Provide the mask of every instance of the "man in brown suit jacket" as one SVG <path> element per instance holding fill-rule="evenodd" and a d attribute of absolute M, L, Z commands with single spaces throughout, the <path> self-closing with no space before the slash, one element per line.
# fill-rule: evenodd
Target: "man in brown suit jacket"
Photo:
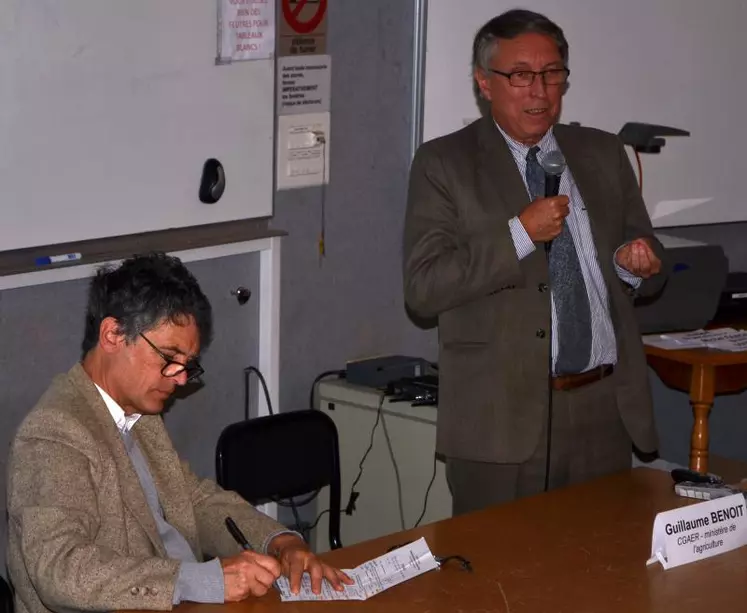
<path fill-rule="evenodd" d="M 561 29 L 547 18 L 529 11 L 513 10 L 491 20 L 476 34 L 473 56 L 475 82 L 491 113 L 459 131 L 423 144 L 415 155 L 411 170 L 404 240 L 404 280 L 406 304 L 422 317 L 439 317 L 440 377 L 437 451 L 447 457 L 447 475 L 454 500 L 455 514 L 630 467 L 632 442 L 643 451 L 655 451 L 657 444 L 644 356 L 632 304 L 633 292 L 656 291 L 661 284 L 661 251 L 623 147 L 616 136 L 597 130 L 557 124 L 568 76 L 568 46 Z M 531 173 L 550 151 L 560 150 L 568 163 L 560 178 L 560 195 L 548 198 Z M 559 369 L 558 356 L 567 343 L 581 339 L 586 349 L 578 368 Z M 564 231 L 576 269 L 572 276 L 568 264 L 553 278 L 553 255 Z M 582 297 L 562 320 L 585 333 L 558 332 L 560 296 L 566 301 L 569 288 Z"/>
<path fill-rule="evenodd" d="M 214 602 L 235 601 L 264 594 L 281 573 L 287 575 L 297 590 L 303 571 L 309 572 L 317 592 L 323 576 L 339 590 L 348 577 L 317 559 L 299 536 L 251 507 L 236 494 L 224 491 L 213 482 L 198 479 L 178 457 L 159 414 L 176 387 L 203 374 L 196 357 L 212 338 L 211 307 L 193 277 L 177 259 L 158 254 L 131 258 L 116 269 L 102 269 L 91 283 L 82 362 L 56 379 L 19 428 L 10 450 L 8 476 L 9 547 L 8 560 L 17 613 L 77 610 L 168 609 L 182 601 Z M 226 530 L 225 517 L 233 517 L 255 551 L 243 551 Z"/>

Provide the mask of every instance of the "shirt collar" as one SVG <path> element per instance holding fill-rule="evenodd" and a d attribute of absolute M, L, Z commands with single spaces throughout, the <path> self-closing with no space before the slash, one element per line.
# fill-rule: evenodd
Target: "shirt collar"
<path fill-rule="evenodd" d="M 520 157 L 525 159 L 531 146 L 520 143 L 509 136 L 494 120 L 494 123 L 506 142 L 514 157 Z M 545 154 L 551 151 L 559 148 L 551 127 L 537 144 L 542 154 Z"/>
<path fill-rule="evenodd" d="M 120 433 L 128 433 L 139 419 L 141 414 L 126 415 L 124 411 L 113 398 L 98 385 L 94 384 L 99 392 L 111 415 Z"/>

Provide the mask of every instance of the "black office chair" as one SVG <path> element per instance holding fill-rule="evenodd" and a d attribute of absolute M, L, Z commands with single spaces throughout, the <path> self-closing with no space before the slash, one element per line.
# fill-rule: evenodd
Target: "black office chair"
<path fill-rule="evenodd" d="M 13 595 L 9 585 L 4 578 L 0 575 L 0 613 L 13 613 L 14 609 Z"/>
<path fill-rule="evenodd" d="M 325 486 L 329 485 L 329 541 L 331 549 L 341 548 L 340 519 L 341 493 L 338 436 L 336 426 L 330 417 L 318 410 L 301 410 L 260 417 L 229 425 L 221 432 L 216 449 L 216 474 L 218 483 L 225 489 L 235 491 L 252 504 L 258 504 L 302 496 L 316 491 Z"/>

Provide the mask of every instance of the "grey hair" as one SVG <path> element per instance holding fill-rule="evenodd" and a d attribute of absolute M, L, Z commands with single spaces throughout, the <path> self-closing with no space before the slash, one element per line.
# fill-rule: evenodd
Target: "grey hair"
<path fill-rule="evenodd" d="M 568 63 L 569 46 L 562 29 L 548 18 L 541 14 L 523 9 L 513 9 L 493 18 L 481 27 L 476 34 L 473 42 L 472 65 L 473 72 L 476 68 L 487 70 L 493 57 L 499 39 L 512 39 L 522 34 L 529 33 L 537 33 L 547 35 L 555 41 L 564 64 Z"/>

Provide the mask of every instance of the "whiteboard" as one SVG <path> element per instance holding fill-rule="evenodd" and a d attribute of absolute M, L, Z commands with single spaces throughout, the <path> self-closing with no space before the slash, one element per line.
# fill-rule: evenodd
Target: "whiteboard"
<path fill-rule="evenodd" d="M 217 34 L 217 0 L 0 0 L 0 250 L 19 248 L 267 216 L 272 213 L 273 176 L 274 61 L 269 59 L 216 66 Z M 197 198 L 204 160 L 214 157 L 221 161 L 226 171 L 226 192 L 216 204 L 204 204 Z"/>
<path fill-rule="evenodd" d="M 527 0 L 521 6 L 544 14 L 562 27 L 570 46 L 570 87 L 564 99 L 562 122 L 574 121 L 618 134 L 625 122 L 640 122 L 670 126 L 690 131 L 691 137 L 669 137 L 659 155 L 642 154 L 643 192 L 654 225 L 661 227 L 739 221 L 747 221 L 747 202 L 742 177 L 747 171 L 747 155 L 744 151 L 747 128 L 744 107 L 747 96 L 747 73 L 745 68 L 743 33 L 747 18 L 746 0 Z M 513 0 L 428 0 L 427 11 L 423 107 L 423 140 L 428 140 L 458 129 L 478 116 L 471 83 L 471 46 L 476 31 L 491 18 L 517 6 Z"/>

